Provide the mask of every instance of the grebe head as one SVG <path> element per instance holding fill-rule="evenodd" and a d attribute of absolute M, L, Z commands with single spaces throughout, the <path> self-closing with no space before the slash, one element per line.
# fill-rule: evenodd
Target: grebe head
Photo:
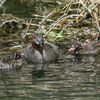
<path fill-rule="evenodd" d="M 42 53 L 43 52 L 44 44 L 44 40 L 42 35 L 38 33 L 34 33 L 34 35 L 33 33 L 30 39 L 31 45 L 32 43 L 33 48 L 41 52 Z"/>

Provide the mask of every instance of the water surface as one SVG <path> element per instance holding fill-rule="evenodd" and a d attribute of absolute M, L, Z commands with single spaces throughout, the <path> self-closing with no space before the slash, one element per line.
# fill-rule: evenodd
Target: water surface
<path fill-rule="evenodd" d="M 65 59 L 64 62 L 48 64 L 44 66 L 40 65 L 27 64 L 27 63 L 22 66 L 22 68 L 18 69 L 8 70 L 4 70 L 0 71 L 0 99 L 3 100 L 100 100 L 100 58 L 99 54 L 98 56 L 91 57 L 87 56 L 82 57 L 82 62 L 72 61 L 68 59 Z"/>

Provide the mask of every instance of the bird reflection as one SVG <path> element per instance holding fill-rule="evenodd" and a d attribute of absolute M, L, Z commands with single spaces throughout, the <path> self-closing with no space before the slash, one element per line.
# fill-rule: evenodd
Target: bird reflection
<path fill-rule="evenodd" d="M 39 64 L 35 64 L 35 68 L 32 72 L 32 77 L 36 77 L 41 78 L 45 76 L 45 71 L 47 71 L 49 63 L 37 63 Z"/>
<path fill-rule="evenodd" d="M 82 55 L 78 54 L 75 54 L 73 58 L 73 62 L 78 63 L 76 64 L 82 63 Z"/>

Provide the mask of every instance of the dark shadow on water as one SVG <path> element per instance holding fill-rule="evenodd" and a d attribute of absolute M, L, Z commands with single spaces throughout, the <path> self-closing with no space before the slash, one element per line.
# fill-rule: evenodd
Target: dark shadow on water
<path fill-rule="evenodd" d="M 35 68 L 32 72 L 31 75 L 32 73 L 32 77 L 36 77 L 41 78 L 45 76 L 45 71 L 47 71 L 49 63 L 41 63 L 39 64 L 35 64 Z"/>
<path fill-rule="evenodd" d="M 36 71 L 32 71 L 32 77 L 36 77 L 41 78 L 45 76 L 45 71 L 43 70 L 34 70 Z"/>

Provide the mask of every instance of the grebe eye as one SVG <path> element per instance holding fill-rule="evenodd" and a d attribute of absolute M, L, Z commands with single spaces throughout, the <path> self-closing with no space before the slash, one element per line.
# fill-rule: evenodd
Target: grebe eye
<path fill-rule="evenodd" d="M 34 38 L 34 43 L 38 45 L 41 44 L 35 39 Z"/>
<path fill-rule="evenodd" d="M 39 43 L 40 42 L 36 41 L 36 44 L 39 45 Z"/>

